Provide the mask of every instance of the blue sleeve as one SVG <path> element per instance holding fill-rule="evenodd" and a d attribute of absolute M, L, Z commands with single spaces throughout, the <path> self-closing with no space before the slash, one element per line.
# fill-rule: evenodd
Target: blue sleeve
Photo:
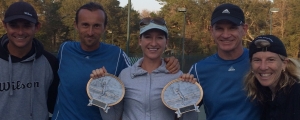
<path fill-rule="evenodd" d="M 58 51 L 57 58 L 59 61 L 59 63 L 61 58 L 63 46 L 65 46 L 67 42 L 63 42 L 65 43 L 62 43 Z"/>
<path fill-rule="evenodd" d="M 120 72 L 124 69 L 130 66 L 131 66 L 131 62 L 125 52 L 121 50 L 120 54 L 118 55 L 120 56 L 119 59 L 118 66 L 118 70 L 117 70 L 115 75 L 118 76 L 119 76 Z"/>
<path fill-rule="evenodd" d="M 193 74 L 194 76 L 197 80 L 199 83 L 198 77 L 196 71 L 197 73 L 196 69 L 196 65 L 198 64 L 193 64 L 195 65 L 192 65 L 189 71 L 189 74 Z"/>
<path fill-rule="evenodd" d="M 197 80 L 199 84 L 201 85 L 199 81 L 199 77 L 198 77 L 197 69 L 196 69 L 197 68 L 196 66 L 197 66 L 197 63 L 196 64 L 192 65 L 192 67 L 190 68 L 190 70 L 189 70 L 189 74 L 193 74 L 194 76 Z M 199 107 L 203 104 L 203 98 L 202 99 L 201 102 L 198 104 Z M 203 93 L 204 93 L 204 90 Z M 205 97 L 203 96 L 203 97 Z"/>

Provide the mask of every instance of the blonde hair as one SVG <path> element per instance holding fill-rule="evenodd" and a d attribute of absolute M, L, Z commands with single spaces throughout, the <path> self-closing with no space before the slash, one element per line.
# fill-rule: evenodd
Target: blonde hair
<path fill-rule="evenodd" d="M 287 58 L 281 55 L 279 55 L 279 56 L 282 61 L 286 59 L 288 59 L 286 69 L 282 71 L 277 85 L 276 86 L 275 91 L 282 89 L 285 91 L 285 88 L 288 88 L 294 84 L 300 81 L 300 63 L 295 59 L 291 58 Z M 246 73 L 244 84 L 245 85 L 244 90 L 246 90 L 247 94 L 247 96 L 251 98 L 252 101 L 256 99 L 260 102 L 264 102 L 265 101 L 266 93 L 267 92 L 265 92 L 268 88 L 261 85 L 252 72 L 252 67 L 247 74 Z"/>

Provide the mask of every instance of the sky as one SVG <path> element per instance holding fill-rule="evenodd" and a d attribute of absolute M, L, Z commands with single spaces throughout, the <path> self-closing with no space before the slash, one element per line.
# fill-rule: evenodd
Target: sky
<path fill-rule="evenodd" d="M 162 6 L 163 5 L 158 4 L 160 3 L 155 0 L 131 0 L 131 2 L 133 9 L 134 9 L 140 12 L 145 9 L 149 10 L 150 11 L 159 11 Z M 120 2 L 120 6 L 123 7 L 127 5 L 128 1 L 129 0 L 117 0 Z"/>

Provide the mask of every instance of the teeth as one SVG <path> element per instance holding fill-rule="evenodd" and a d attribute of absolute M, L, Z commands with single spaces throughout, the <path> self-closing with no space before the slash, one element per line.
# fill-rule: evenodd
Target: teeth
<path fill-rule="evenodd" d="M 261 76 L 266 77 L 272 75 L 270 74 L 260 74 Z"/>
<path fill-rule="evenodd" d="M 148 50 L 159 50 L 157 49 L 151 48 Z"/>
<path fill-rule="evenodd" d="M 21 37 L 23 38 L 16 38 L 19 39 L 24 39 L 26 37 Z"/>

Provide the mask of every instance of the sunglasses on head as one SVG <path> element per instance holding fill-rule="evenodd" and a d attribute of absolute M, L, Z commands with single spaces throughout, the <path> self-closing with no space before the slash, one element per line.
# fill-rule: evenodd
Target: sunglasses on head
<path fill-rule="evenodd" d="M 271 46 L 271 43 L 268 41 L 263 39 L 259 39 L 255 41 L 254 44 L 255 44 L 257 48 L 262 48 L 262 51 L 267 51 L 267 48 Z"/>
<path fill-rule="evenodd" d="M 157 17 L 155 18 L 145 17 L 147 18 L 143 18 L 140 22 L 139 24 L 141 28 L 142 27 L 143 27 L 151 23 L 156 23 L 154 24 L 165 26 L 166 24 L 165 20 L 162 18 Z"/>

